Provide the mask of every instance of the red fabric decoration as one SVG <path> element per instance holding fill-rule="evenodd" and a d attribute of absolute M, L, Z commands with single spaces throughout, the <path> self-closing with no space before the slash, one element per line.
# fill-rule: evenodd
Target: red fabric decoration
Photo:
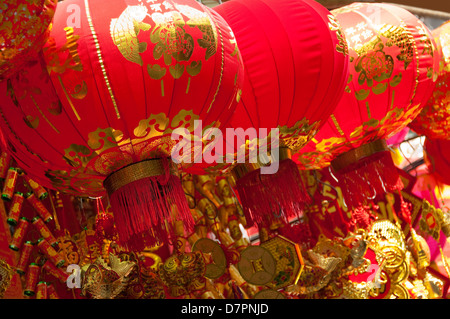
<path fill-rule="evenodd" d="M 409 12 L 397 6 L 377 3 L 355 3 L 332 11 L 344 31 L 349 44 L 350 66 L 350 77 L 346 90 L 334 112 L 312 141 L 300 151 L 294 159 L 304 168 L 315 169 L 332 165 L 337 178 L 348 187 L 343 188 L 347 204 L 356 207 L 368 199 L 368 195 L 382 190 L 391 191 L 400 189 L 402 185 L 391 158 L 383 141 L 395 135 L 414 119 L 424 106 L 434 89 L 440 56 L 431 33 L 422 22 Z"/>
<path fill-rule="evenodd" d="M 450 140 L 425 138 L 424 147 L 424 159 L 426 164 L 428 168 L 429 174 L 436 178 L 437 181 L 443 184 L 450 185 Z"/>
<path fill-rule="evenodd" d="M 55 12 L 57 0 L 37 0 L 33 1 L 19 0 L 2 0 L 0 6 L 0 81 L 5 79 L 12 75 L 37 55 L 46 41 L 50 31 L 49 27 Z"/>
<path fill-rule="evenodd" d="M 450 117 L 450 31 L 450 20 L 439 27 L 433 30 L 432 34 L 436 43 L 438 51 L 441 53 L 441 58 L 436 87 L 426 105 L 417 117 L 410 123 L 410 127 L 419 134 L 435 139 L 449 139 Z"/>
<path fill-rule="evenodd" d="M 222 127 L 235 109 L 237 97 L 242 85 L 243 69 L 235 39 L 229 26 L 217 13 L 193 0 L 157 0 L 150 2 L 138 0 L 88 1 L 70 0 L 58 3 L 49 38 L 37 60 L 0 85 L 1 128 L 12 155 L 31 178 L 46 187 L 73 194 L 84 194 L 96 197 L 106 195 L 104 183 L 106 177 L 113 182 L 108 191 L 119 234 L 129 234 L 119 240 L 125 245 L 134 235 L 141 244 L 164 241 L 173 219 L 183 219 L 187 228 L 194 225 L 183 194 L 176 170 L 163 163 L 177 142 L 170 137 L 175 129 L 183 128 L 194 136 L 194 119 L 202 120 L 203 127 Z M 74 20 L 69 5 L 78 5 L 80 15 Z M 165 201 L 164 205 L 146 205 L 154 200 Z M 124 176 L 121 169 L 137 163 Z"/>
<path fill-rule="evenodd" d="M 117 240 L 117 231 L 115 225 L 114 216 L 108 212 L 105 212 L 102 201 L 98 198 L 96 202 L 97 206 L 97 213 L 95 225 L 95 231 L 98 238 L 102 241 L 105 239 L 108 240 Z"/>
<path fill-rule="evenodd" d="M 314 1 L 304 0 L 232 0 L 214 8 L 228 23 L 233 30 L 242 55 L 245 72 L 244 86 L 240 101 L 230 123 L 232 129 L 267 129 L 267 133 L 273 128 L 278 128 L 280 132 L 280 143 L 294 152 L 305 145 L 325 122 L 335 107 L 343 92 L 347 80 L 348 60 L 346 41 L 338 23 L 327 9 Z M 244 207 L 249 225 L 267 220 L 270 224 L 273 216 L 281 213 L 281 219 L 288 219 L 299 214 L 301 204 L 305 199 L 304 191 L 298 184 L 300 178 L 293 162 L 288 158 L 281 161 L 278 173 L 263 176 L 258 169 L 237 180 L 237 187 L 240 199 Z M 238 140 L 236 151 L 247 143 L 249 148 L 260 146 L 266 142 L 261 140 L 265 136 L 248 137 Z M 246 161 L 250 162 L 247 154 Z"/>

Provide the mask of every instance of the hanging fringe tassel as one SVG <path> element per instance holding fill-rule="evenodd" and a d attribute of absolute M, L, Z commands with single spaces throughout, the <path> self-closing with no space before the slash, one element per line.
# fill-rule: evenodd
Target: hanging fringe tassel
<path fill-rule="evenodd" d="M 332 162 L 332 166 L 335 171 L 335 175 L 342 187 L 343 194 L 346 202 L 349 206 L 355 208 L 369 203 L 379 194 L 397 191 L 403 189 L 403 184 L 397 169 L 392 159 L 390 152 L 387 148 L 385 141 L 377 141 L 372 143 L 364 145 L 347 153 L 345 153 Z"/>
<path fill-rule="evenodd" d="M 108 193 L 119 238 L 119 243 L 128 249 L 137 251 L 142 250 L 146 247 L 169 242 L 170 239 L 175 237 L 174 221 L 179 220 L 183 221 L 186 231 L 192 232 L 194 224 L 182 186 L 179 178 L 171 172 L 167 159 L 160 160 L 148 160 L 132 164 L 115 172 L 106 179 L 104 183 Z"/>
<path fill-rule="evenodd" d="M 279 169 L 277 173 L 273 174 L 261 174 L 259 169 L 249 172 L 244 176 L 237 179 L 236 186 L 248 226 L 256 225 L 269 227 L 275 221 L 281 221 L 287 224 L 292 217 L 299 217 L 301 212 L 309 198 L 300 176 L 297 166 L 291 159 L 285 159 L 279 162 Z"/>
<path fill-rule="evenodd" d="M 355 228 L 355 230 L 360 229 L 369 229 L 371 225 L 376 219 L 375 215 L 371 213 L 371 211 L 372 207 L 367 205 L 361 205 L 359 206 L 353 210 L 352 215 L 352 219 L 353 217 L 352 223 Z"/>

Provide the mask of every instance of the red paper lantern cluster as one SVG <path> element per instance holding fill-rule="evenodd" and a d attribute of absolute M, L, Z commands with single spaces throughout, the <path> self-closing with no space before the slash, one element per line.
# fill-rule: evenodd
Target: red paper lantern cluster
<path fill-rule="evenodd" d="M 58 4 L 51 32 L 39 58 L 11 78 L 1 83 L 0 125 L 12 154 L 21 167 L 44 186 L 68 193 L 102 197 L 108 191 L 121 242 L 141 241 L 144 233 L 154 240 L 162 240 L 171 220 L 178 218 L 185 220 L 187 227 L 192 226 L 192 219 L 173 163 L 168 159 L 176 142 L 170 135 L 176 128 L 184 128 L 193 134 L 195 119 L 202 120 L 204 126 L 222 127 L 235 109 L 242 83 L 243 69 L 238 49 L 231 29 L 217 13 L 193 0 L 166 1 L 116 0 L 106 3 L 95 1 L 68 0 Z M 77 6 L 80 14 L 74 20 L 68 6 Z"/>

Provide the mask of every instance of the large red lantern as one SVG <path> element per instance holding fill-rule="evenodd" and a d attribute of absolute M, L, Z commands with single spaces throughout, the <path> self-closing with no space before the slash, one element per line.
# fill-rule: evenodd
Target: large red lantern
<path fill-rule="evenodd" d="M 442 53 L 441 58 L 438 77 L 436 87 L 427 103 L 418 116 L 411 122 L 409 126 L 420 135 L 424 135 L 433 139 L 447 139 L 450 137 L 449 133 L 450 125 L 450 20 L 436 29 L 432 31 L 438 50 Z"/>
<path fill-rule="evenodd" d="M 57 0 L 38 0 L 34 1 L 16 0 L 8 0 L 0 2 L 0 80 L 4 79 L 18 70 L 28 61 L 34 58 L 43 46 L 50 31 L 50 25 L 55 12 Z"/>
<path fill-rule="evenodd" d="M 248 223 L 256 222 L 260 224 L 268 217 L 281 214 L 284 220 L 298 214 L 306 195 L 299 186 L 300 178 L 294 162 L 290 160 L 290 154 L 302 148 L 317 132 L 334 109 L 345 87 L 348 71 L 348 60 L 346 40 L 334 16 L 324 7 L 314 1 L 304 0 L 232 0 L 215 7 L 233 29 L 242 57 L 245 70 L 245 76 L 242 96 L 230 123 L 233 129 L 253 130 L 267 129 L 267 133 L 273 128 L 279 129 L 280 150 L 279 167 L 278 172 L 267 174 L 261 173 L 261 163 L 247 153 L 243 154 L 238 152 L 243 149 L 252 150 L 271 140 L 264 140 L 265 135 L 256 137 L 247 136 L 241 139 L 235 155 L 238 164 L 233 167 L 238 192 L 246 213 Z"/>
<path fill-rule="evenodd" d="M 49 38 L 38 60 L 30 63 L 17 74 L 1 84 L 1 128 L 6 137 L 9 148 L 19 165 L 35 180 L 44 186 L 68 193 L 102 196 L 108 193 L 121 242 L 131 247 L 138 247 L 167 239 L 167 230 L 174 219 L 183 219 L 188 229 L 194 225 L 177 172 L 177 166 L 170 159 L 172 149 L 177 142 L 170 135 L 176 128 L 184 128 L 194 135 L 195 120 L 202 120 L 204 127 L 221 127 L 234 111 L 242 82 L 243 72 L 235 39 L 230 28 L 218 14 L 193 0 L 162 1 L 120 0 L 108 1 L 68 0 L 58 4 Z M 77 8 L 78 15 L 74 17 L 70 8 Z"/>
<path fill-rule="evenodd" d="M 412 14 L 401 8 L 393 5 L 374 3 L 355 3 L 332 11 L 343 28 L 349 45 L 350 65 L 350 77 L 345 92 L 336 109 L 316 136 L 301 152 L 296 159 L 302 168 L 317 169 L 331 165 L 346 192 L 346 200 L 350 207 L 359 205 L 376 194 L 400 189 L 402 185 L 385 140 L 395 135 L 414 119 L 424 106 L 435 85 L 440 56 L 430 32 L 423 23 Z"/>

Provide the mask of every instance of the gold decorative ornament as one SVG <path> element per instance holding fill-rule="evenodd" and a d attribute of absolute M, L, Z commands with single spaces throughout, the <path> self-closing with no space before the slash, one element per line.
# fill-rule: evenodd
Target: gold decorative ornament
<path fill-rule="evenodd" d="M 110 253 L 109 258 L 109 264 L 101 257 L 97 258 L 96 262 L 83 267 L 85 270 L 83 274 L 82 291 L 83 294 L 89 293 L 93 299 L 113 299 L 119 295 L 127 286 L 129 278 L 128 276 L 136 265 L 134 262 L 122 261 L 116 256 Z"/>
<path fill-rule="evenodd" d="M 170 295 L 174 297 L 178 297 L 192 293 L 190 292 L 198 291 L 204 288 L 206 284 L 206 280 L 205 276 L 206 266 L 204 258 L 200 251 L 195 251 L 193 252 L 188 252 L 178 255 L 173 255 L 166 259 L 164 263 L 159 266 L 158 274 L 164 284 L 168 287 Z"/>
<path fill-rule="evenodd" d="M 108 193 L 111 194 L 122 187 L 130 183 L 149 177 L 164 175 L 166 171 L 163 166 L 162 160 L 158 159 L 150 159 L 131 164 L 120 169 L 116 171 L 111 174 L 104 180 L 103 184 Z M 173 175 L 177 175 L 177 169 L 175 165 L 170 159 L 166 161 L 170 166 L 169 172 Z"/>
<path fill-rule="evenodd" d="M 276 261 L 276 270 L 274 278 L 268 283 L 265 284 L 271 288 L 276 290 L 297 283 L 303 270 L 304 263 L 299 245 L 280 235 L 278 235 L 260 244 L 262 247 L 268 250 Z"/>
<path fill-rule="evenodd" d="M 254 295 L 253 299 L 286 299 L 286 297 L 280 292 L 275 290 L 269 289 L 264 289 Z"/>
<path fill-rule="evenodd" d="M 11 283 L 12 278 L 14 271 L 13 269 L 7 262 L 2 259 L 0 259 L 0 299 L 2 299 L 6 290 L 8 289 Z"/>
<path fill-rule="evenodd" d="M 264 285 L 269 283 L 274 277 L 276 273 L 277 262 L 272 255 L 270 251 L 263 247 L 259 246 L 250 246 L 241 251 L 241 258 L 237 266 L 241 275 L 248 283 L 256 285 Z"/>
<path fill-rule="evenodd" d="M 195 242 L 192 248 L 192 251 L 198 251 L 202 252 L 204 257 L 209 256 L 210 257 L 205 259 L 211 259 L 211 263 L 206 263 L 205 277 L 212 279 L 218 278 L 224 274 L 227 268 L 227 262 L 225 254 L 223 250 L 218 243 L 208 238 L 202 238 Z"/>

